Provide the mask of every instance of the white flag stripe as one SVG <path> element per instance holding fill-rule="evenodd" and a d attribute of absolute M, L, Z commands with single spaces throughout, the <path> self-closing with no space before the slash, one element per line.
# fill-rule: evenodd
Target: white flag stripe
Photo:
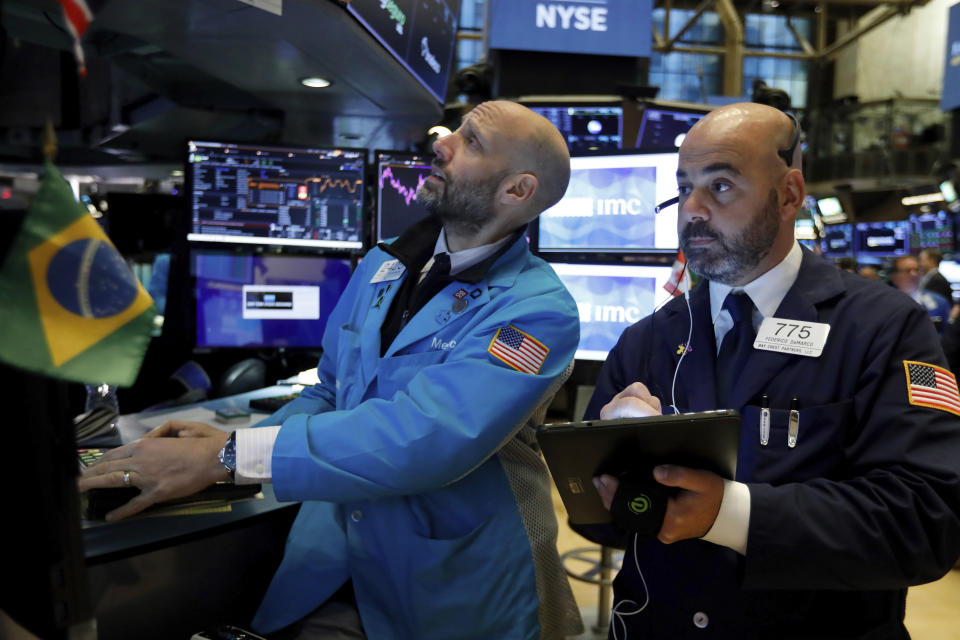
<path fill-rule="evenodd" d="M 914 389 L 913 394 L 915 399 L 930 402 L 935 402 L 953 407 L 960 411 L 960 402 L 959 402 L 941 394 L 934 392 L 926 392 Z"/>

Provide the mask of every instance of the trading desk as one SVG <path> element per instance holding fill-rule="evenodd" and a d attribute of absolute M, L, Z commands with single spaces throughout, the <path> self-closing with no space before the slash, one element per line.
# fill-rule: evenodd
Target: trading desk
<path fill-rule="evenodd" d="M 192 633 L 219 624 L 247 625 L 282 555 L 285 538 L 300 503 L 278 503 L 269 484 L 263 484 L 263 499 L 235 502 L 229 512 L 171 516 L 140 515 L 117 523 L 84 522 L 83 534 L 91 600 L 97 621 L 99 640 L 122 639 L 189 639 Z M 246 408 L 250 399 L 291 393 L 290 386 L 274 386 L 248 393 L 162 411 L 121 416 L 119 424 L 121 442 L 131 442 L 158 425 L 172 419 L 202 421 L 226 431 L 251 426 L 267 415 L 254 413 L 248 423 L 220 424 L 213 419 L 215 409 L 227 407 Z"/>

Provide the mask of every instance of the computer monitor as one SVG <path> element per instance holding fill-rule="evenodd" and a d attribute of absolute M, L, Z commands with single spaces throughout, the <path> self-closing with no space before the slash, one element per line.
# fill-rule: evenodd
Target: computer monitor
<path fill-rule="evenodd" d="M 621 104 L 605 103 L 548 103 L 524 102 L 530 109 L 551 121 L 566 139 L 571 153 L 576 154 L 595 151 L 604 151 L 620 149 L 622 145 L 623 125 L 623 108 Z"/>
<path fill-rule="evenodd" d="M 386 151 L 376 151 L 377 181 L 376 185 L 377 193 L 376 238 L 378 242 L 401 235 L 408 227 L 428 216 L 428 211 L 415 200 L 417 190 L 430 173 L 432 156 L 428 156 L 404 152 Z"/>
<path fill-rule="evenodd" d="M 239 143 L 188 141 L 187 180 L 192 220 L 189 241 L 355 250 L 363 248 L 363 206 L 365 149 L 323 149 Z"/>
<path fill-rule="evenodd" d="M 884 221 L 882 222 L 865 222 L 857 223 L 855 229 L 855 250 L 858 255 L 893 256 L 900 256 L 908 254 L 910 249 L 910 221 Z"/>
<path fill-rule="evenodd" d="M 705 115 L 706 111 L 697 111 L 649 105 L 644 108 L 639 129 L 636 146 L 641 149 L 678 149 L 688 130 Z"/>
<path fill-rule="evenodd" d="M 814 241 L 819 239 L 819 234 L 817 230 L 813 219 L 807 218 L 795 220 L 795 226 L 794 235 L 797 240 Z"/>
<path fill-rule="evenodd" d="M 192 259 L 195 299 L 195 345 L 199 348 L 315 349 L 321 347 L 321 339 L 330 313 L 346 286 L 352 270 L 349 259 L 327 257 L 228 253 L 207 251 L 192 251 Z"/>
<path fill-rule="evenodd" d="M 839 198 L 832 196 L 817 199 L 817 207 L 824 222 L 829 224 L 833 223 L 842 222 L 847 219 L 847 215 L 842 206 Z"/>
<path fill-rule="evenodd" d="M 461 3 L 454 0 L 422 0 L 418 2 L 407 0 L 385 0 L 378 2 L 363 2 L 341 3 L 393 56 L 440 103 L 444 102 L 452 69 L 454 49 L 457 42 L 457 26 Z"/>
<path fill-rule="evenodd" d="M 951 180 L 945 180 L 939 184 L 939 189 L 944 198 L 944 201 L 949 204 L 958 200 L 958 195 L 955 186 Z"/>
<path fill-rule="evenodd" d="M 909 216 L 911 229 L 909 244 L 911 253 L 918 253 L 925 249 L 935 249 L 943 253 L 950 253 L 954 251 L 954 222 L 953 215 L 945 211 L 939 211 Z"/>
<path fill-rule="evenodd" d="M 844 257 L 853 255 L 853 226 L 848 224 L 825 225 L 823 243 L 822 241 L 823 255 L 827 257 Z"/>
<path fill-rule="evenodd" d="M 950 284 L 954 300 L 960 299 L 960 262 L 949 260 L 942 260 L 938 267 L 938 271 L 947 279 Z"/>
<path fill-rule="evenodd" d="M 104 217 L 109 237 L 120 253 L 128 258 L 149 254 L 170 252 L 173 246 L 182 241 L 183 235 L 189 227 L 189 214 L 187 200 L 182 196 L 168 194 L 111 192 L 106 195 L 107 209 Z"/>
<path fill-rule="evenodd" d="M 669 207 L 659 214 L 654 213 L 656 205 L 677 195 L 678 153 L 649 153 L 625 152 L 615 154 L 571 157 L 571 179 L 565 195 L 557 204 L 543 212 L 531 226 L 534 249 L 546 259 L 560 262 L 598 259 L 633 254 L 675 254 L 678 250 L 677 227 L 677 206 Z"/>
<path fill-rule="evenodd" d="M 552 267 L 576 301 L 580 317 L 580 341 L 575 355 L 577 359 L 603 361 L 626 328 L 648 315 L 672 296 L 663 287 L 670 277 L 673 269 L 669 266 L 648 266 L 550 263 Z"/>

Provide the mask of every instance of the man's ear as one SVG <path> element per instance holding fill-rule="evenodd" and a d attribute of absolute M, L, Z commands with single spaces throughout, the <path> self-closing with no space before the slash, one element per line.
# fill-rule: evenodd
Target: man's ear
<path fill-rule="evenodd" d="M 501 204 L 512 206 L 527 204 L 532 200 L 538 188 L 539 184 L 537 177 L 529 173 L 518 173 L 507 177 L 501 184 L 499 200 Z"/>
<path fill-rule="evenodd" d="M 779 196 L 780 200 L 780 211 L 782 219 L 786 219 L 793 220 L 799 210 L 803 208 L 806 194 L 805 189 L 805 182 L 801 171 L 794 169 L 788 171 L 783 177 Z"/>

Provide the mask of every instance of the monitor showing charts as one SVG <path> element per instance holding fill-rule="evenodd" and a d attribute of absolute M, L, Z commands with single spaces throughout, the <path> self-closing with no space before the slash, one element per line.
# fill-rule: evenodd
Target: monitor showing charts
<path fill-rule="evenodd" d="M 852 256 L 854 248 L 853 243 L 853 227 L 849 224 L 826 225 L 822 243 L 823 255 L 829 257 L 841 257 Z"/>
<path fill-rule="evenodd" d="M 645 107 L 642 116 L 636 144 L 639 149 L 678 149 L 688 130 L 705 115 L 705 112 L 697 112 L 650 105 Z"/>
<path fill-rule="evenodd" d="M 642 266 L 551 263 L 552 267 L 570 292 L 577 304 L 580 317 L 580 340 L 575 358 L 586 360 L 604 360 L 625 329 L 651 313 L 672 297 L 663 287 L 670 277 L 673 269 L 669 266 Z"/>
<path fill-rule="evenodd" d="M 377 242 L 399 236 L 410 226 L 428 216 L 428 211 L 415 200 L 417 190 L 430 173 L 432 156 L 427 156 L 404 152 L 384 151 L 376 151 L 377 179 L 377 197 L 376 234 Z"/>
<path fill-rule="evenodd" d="M 531 225 L 536 251 L 549 260 L 561 261 L 585 259 L 626 254 L 675 254 L 678 248 L 677 231 L 677 206 L 669 207 L 659 214 L 654 213 L 656 205 L 676 196 L 678 155 L 674 153 L 630 153 L 571 157 L 571 176 L 567 192 L 557 204 L 547 210 Z"/>
<path fill-rule="evenodd" d="M 620 149 L 622 145 L 623 121 L 623 105 L 608 103 L 586 104 L 537 103 L 529 101 L 526 106 L 550 120 L 567 140 L 571 154 L 588 152 Z"/>
<path fill-rule="evenodd" d="M 269 145 L 190 141 L 188 145 L 188 186 L 192 221 L 188 241 L 355 250 L 363 247 L 363 195 L 365 150 L 304 148 Z"/>
<path fill-rule="evenodd" d="M 910 228 L 910 221 L 885 221 L 883 222 L 864 222 L 856 224 L 855 233 L 855 252 L 859 255 L 896 256 L 909 254 Z"/>
<path fill-rule="evenodd" d="M 193 251 L 191 257 L 195 299 L 195 345 L 200 348 L 319 348 L 329 315 L 346 286 L 352 270 L 349 259 L 306 256 L 246 255 L 206 251 Z"/>
<path fill-rule="evenodd" d="M 911 229 L 909 247 L 911 252 L 916 254 L 925 249 L 935 249 L 943 253 L 952 253 L 954 249 L 954 216 L 946 211 L 939 211 L 910 216 L 910 225 Z"/>

